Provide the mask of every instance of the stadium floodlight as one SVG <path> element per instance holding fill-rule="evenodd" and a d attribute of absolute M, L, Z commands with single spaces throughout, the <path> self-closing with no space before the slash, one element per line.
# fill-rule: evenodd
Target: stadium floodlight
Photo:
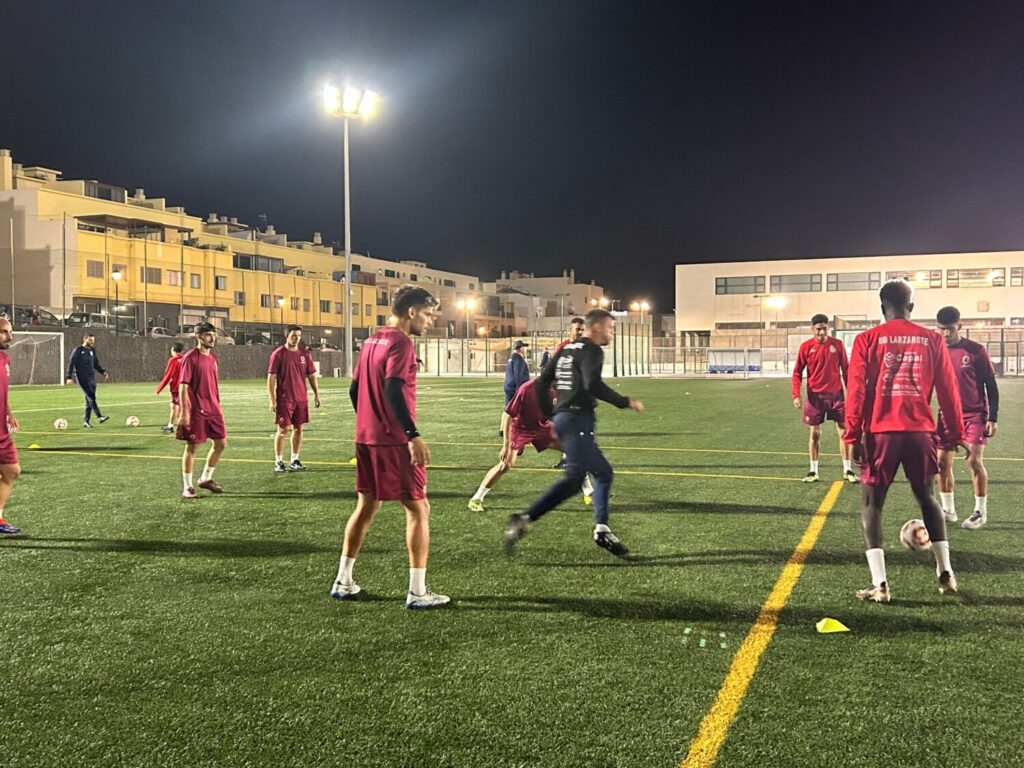
<path fill-rule="evenodd" d="M 769 296 L 764 299 L 765 306 L 771 309 L 779 310 L 786 307 L 788 303 L 787 297 L 782 296 Z"/>
<path fill-rule="evenodd" d="M 321 94 L 324 111 L 329 117 L 342 119 L 343 125 L 344 229 L 345 275 L 344 283 L 345 303 L 345 375 L 351 377 L 353 370 L 352 352 L 353 350 L 352 271 L 350 197 L 349 160 L 349 121 L 355 119 L 369 119 L 375 115 L 381 98 L 376 92 L 347 85 L 342 89 L 325 82 Z"/>

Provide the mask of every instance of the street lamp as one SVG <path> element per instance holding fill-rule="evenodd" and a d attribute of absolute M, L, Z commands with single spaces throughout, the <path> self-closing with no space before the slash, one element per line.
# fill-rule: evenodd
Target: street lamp
<path fill-rule="evenodd" d="M 119 270 L 115 270 L 111 273 L 111 277 L 115 283 L 115 302 L 114 313 L 115 335 L 119 335 L 118 311 L 119 305 L 119 283 L 122 276 L 121 272 Z"/>
<path fill-rule="evenodd" d="M 469 331 L 468 314 L 476 307 L 476 302 L 474 298 L 469 298 L 467 299 L 461 299 L 457 300 L 456 305 L 458 309 L 463 311 L 464 317 L 464 330 L 463 337 L 468 337 Z"/>
<path fill-rule="evenodd" d="M 649 302 L 645 300 L 638 301 L 633 301 L 630 305 L 630 311 L 637 312 L 640 314 L 640 321 L 642 325 L 644 321 L 644 314 L 650 310 L 651 306 Z"/>
<path fill-rule="evenodd" d="M 379 100 L 378 93 L 345 85 L 343 90 L 329 84 L 325 84 L 322 91 L 323 107 L 326 115 L 343 119 L 343 138 L 344 214 L 345 233 L 344 238 L 345 260 L 345 364 L 346 376 L 351 377 L 353 370 L 352 359 L 353 337 L 352 288 L 351 284 L 352 272 L 350 206 L 349 159 L 349 121 L 353 119 L 368 119 L 375 114 Z"/>

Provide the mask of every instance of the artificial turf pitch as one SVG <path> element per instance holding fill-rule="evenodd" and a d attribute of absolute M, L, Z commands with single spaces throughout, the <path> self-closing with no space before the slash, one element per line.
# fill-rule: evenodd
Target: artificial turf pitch
<path fill-rule="evenodd" d="M 216 477 L 226 494 L 181 500 L 180 443 L 158 431 L 167 405 L 148 385 L 101 385 L 99 398 L 112 420 L 90 432 L 80 428 L 81 397 L 76 388 L 14 388 L 10 401 L 23 426 L 16 437 L 24 469 L 6 513 L 25 535 L 0 541 L 0 647 L 4 680 L 0 690 L 0 765 L 549 766 L 675 766 L 683 760 L 761 606 L 841 468 L 832 429 L 823 432 L 822 483 L 804 485 L 806 430 L 790 403 L 788 381 L 616 380 L 614 386 L 645 401 L 647 413 L 599 409 L 599 440 L 617 470 L 610 523 L 636 557 L 621 563 L 593 544 L 591 514 L 578 497 L 536 524 L 511 560 L 501 552 L 502 522 L 554 480 L 554 453 L 529 453 L 487 498 L 487 513 L 468 512 L 466 502 L 497 455 L 501 380 L 420 378 L 418 423 L 431 448 L 432 545 L 428 583 L 454 600 L 448 609 L 417 613 L 403 609 L 407 577 L 403 512 L 388 504 L 378 516 L 354 572 L 368 599 L 343 604 L 329 600 L 343 528 L 354 502 L 353 421 L 344 380 L 323 379 L 323 415 L 314 415 L 303 454 L 306 474 L 272 472 L 272 423 L 263 382 L 226 382 L 221 386 L 231 438 Z M 930 553 L 904 552 L 897 543 L 900 523 L 917 515 L 905 482 L 894 486 L 885 512 L 892 605 L 859 604 L 852 592 L 869 581 L 858 525 L 858 488 L 842 487 L 717 756 L 717 766 L 1017 766 L 1024 752 L 1021 719 L 1024 540 L 1022 382 L 1003 380 L 1000 431 L 989 447 L 990 523 L 979 532 L 950 527 L 952 558 L 963 590 L 957 597 L 939 597 Z M 972 510 L 967 467 L 956 464 L 960 518 Z M 813 624 L 822 617 L 839 618 L 852 632 L 818 635 Z M 65 433 L 50 426 L 59 415 L 72 424 Z M 124 427 L 127 415 L 140 416 L 142 428 Z"/>

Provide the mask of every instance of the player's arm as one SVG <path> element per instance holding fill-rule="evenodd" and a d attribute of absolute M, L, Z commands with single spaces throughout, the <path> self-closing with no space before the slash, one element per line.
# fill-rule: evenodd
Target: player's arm
<path fill-rule="evenodd" d="M 507 465 L 512 464 L 512 444 L 510 432 L 511 422 L 511 418 L 507 411 L 502 411 L 501 427 L 503 438 L 503 443 L 501 451 L 499 455 L 499 460 Z"/>
<path fill-rule="evenodd" d="M 405 381 L 401 378 L 395 376 L 385 379 L 385 398 L 391 411 L 400 425 L 409 441 L 410 452 L 412 463 L 418 466 L 426 466 L 429 462 L 429 451 L 418 430 L 412 418 L 405 401 L 404 392 Z"/>
<path fill-rule="evenodd" d="M 618 408 L 631 408 L 639 411 L 643 411 L 643 405 L 638 401 L 620 394 L 611 389 L 603 380 L 601 375 L 602 357 L 598 348 L 590 350 L 588 344 L 580 363 L 580 369 L 583 386 L 593 396 Z"/>
<path fill-rule="evenodd" d="M 314 404 L 316 408 L 320 408 L 321 404 L 317 378 L 315 371 L 307 376 L 311 388 L 314 394 Z"/>
<path fill-rule="evenodd" d="M 173 386 L 172 377 L 173 379 L 173 358 L 170 358 L 165 367 L 165 371 L 161 380 L 156 390 L 156 394 L 160 394 L 164 388 L 164 387 L 169 385 Z"/>
<path fill-rule="evenodd" d="M 358 410 L 358 380 L 353 376 L 349 389 L 349 396 L 354 411 Z"/>
<path fill-rule="evenodd" d="M 19 429 L 20 425 L 12 410 L 8 407 L 7 412 L 5 416 L 8 427 L 10 432 L 14 432 Z"/>
<path fill-rule="evenodd" d="M 949 431 L 947 435 L 939 435 L 945 445 L 957 446 L 961 442 L 963 435 L 963 413 L 957 377 L 952 365 L 947 347 L 941 337 L 935 334 L 931 341 L 931 349 L 934 368 L 933 374 L 934 386 L 940 409 L 943 415 L 943 421 Z"/>
<path fill-rule="evenodd" d="M 179 422 L 180 426 L 188 427 L 190 423 L 190 404 L 188 390 L 188 383 L 182 380 L 179 384 L 179 396 L 181 411 Z"/>
<path fill-rule="evenodd" d="M 272 372 L 268 374 L 267 381 L 267 386 L 269 398 L 269 406 L 272 411 L 276 411 L 276 401 L 277 379 L 277 374 Z"/>
<path fill-rule="evenodd" d="M 845 346 L 839 341 L 839 361 L 841 380 L 844 390 L 848 390 L 848 384 L 849 362 Z"/>
<path fill-rule="evenodd" d="M 556 368 L 555 361 L 560 353 L 555 353 L 541 372 L 539 376 L 535 378 L 534 385 L 537 390 L 537 399 L 543 413 L 549 420 L 553 414 L 554 405 L 550 396 L 550 391 L 554 381 Z"/>
<path fill-rule="evenodd" d="M 803 405 L 800 399 L 803 376 L 806 365 L 806 359 L 804 355 L 804 346 L 800 346 L 791 381 L 791 387 L 794 407 L 799 408 Z"/>
<path fill-rule="evenodd" d="M 76 370 L 76 358 L 80 347 L 76 347 L 72 352 L 69 359 L 65 377 L 68 384 L 71 384 L 75 382 Z"/>
<path fill-rule="evenodd" d="M 987 438 L 995 435 L 997 429 L 997 425 L 999 404 L 999 393 L 994 373 L 984 380 L 982 384 L 988 404 L 989 416 L 985 429 Z"/>
<path fill-rule="evenodd" d="M 94 369 L 103 375 L 105 380 L 109 378 L 107 371 L 103 368 L 98 357 L 98 354 L 94 349 L 93 354 L 93 363 Z"/>

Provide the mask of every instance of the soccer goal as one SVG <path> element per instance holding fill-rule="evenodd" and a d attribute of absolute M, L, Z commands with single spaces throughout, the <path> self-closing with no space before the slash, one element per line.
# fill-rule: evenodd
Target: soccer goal
<path fill-rule="evenodd" d="M 15 385 L 34 384 L 58 385 L 64 382 L 65 346 L 63 334 L 51 332 L 14 332 L 12 342 L 8 352 L 10 359 L 10 383 Z"/>

